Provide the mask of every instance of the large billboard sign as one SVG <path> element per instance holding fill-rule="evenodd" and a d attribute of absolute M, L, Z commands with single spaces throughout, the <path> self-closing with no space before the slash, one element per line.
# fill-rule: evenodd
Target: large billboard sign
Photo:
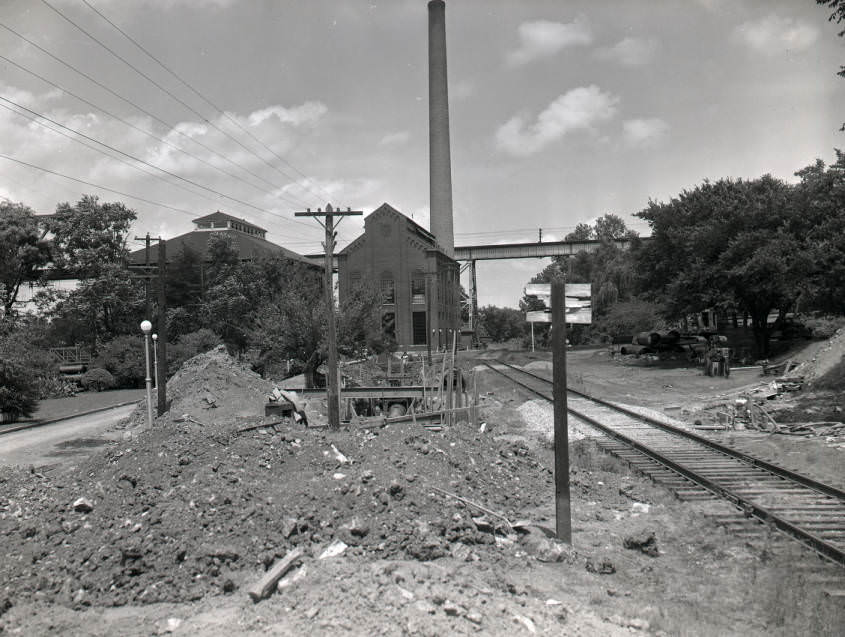
<path fill-rule="evenodd" d="M 565 304 L 566 324 L 588 324 L 592 323 L 591 298 L 591 284 L 567 283 L 565 287 Z M 546 310 L 526 312 L 526 321 L 533 323 L 551 323 L 551 284 L 528 284 L 524 291 L 527 296 L 535 296 L 546 304 Z"/>

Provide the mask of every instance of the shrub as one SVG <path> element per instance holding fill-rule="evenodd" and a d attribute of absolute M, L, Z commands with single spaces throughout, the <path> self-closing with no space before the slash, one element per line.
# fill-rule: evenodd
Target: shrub
<path fill-rule="evenodd" d="M 119 336 L 102 346 L 99 354 L 94 362 L 94 366 L 103 368 L 112 374 L 116 387 L 127 388 L 138 387 L 142 385 L 146 376 L 144 345 L 143 337 L 126 335 Z M 152 367 L 152 351 L 150 363 Z"/>
<path fill-rule="evenodd" d="M 628 338 L 642 331 L 657 331 L 665 327 L 665 322 L 661 315 L 662 305 L 639 300 L 626 301 L 612 305 L 604 315 L 594 319 L 592 338 L 597 338 L 597 333 L 607 335 L 605 340 L 609 341 L 614 338 Z"/>
<path fill-rule="evenodd" d="M 5 334 L 0 339 L 0 357 L 23 366 L 27 371 L 27 375 L 34 384 L 36 400 L 55 397 L 62 394 L 61 389 L 61 384 L 57 362 L 47 349 L 35 345 L 32 330 L 18 329 Z"/>
<path fill-rule="evenodd" d="M 14 420 L 22 416 L 30 416 L 36 407 L 38 391 L 36 378 L 28 367 L 23 363 L 5 357 L 0 359 L 0 411 L 5 412 Z"/>
<path fill-rule="evenodd" d="M 803 325 L 807 328 L 811 330 L 813 338 L 820 339 L 827 339 L 832 337 L 838 329 L 845 327 L 845 317 L 841 316 L 836 316 L 826 315 L 828 316 L 808 317 L 803 317 Z"/>
<path fill-rule="evenodd" d="M 112 374 L 106 369 L 95 367 L 85 372 L 80 379 L 80 383 L 83 389 L 89 390 L 102 391 L 106 389 L 111 389 L 115 384 L 115 380 Z"/>

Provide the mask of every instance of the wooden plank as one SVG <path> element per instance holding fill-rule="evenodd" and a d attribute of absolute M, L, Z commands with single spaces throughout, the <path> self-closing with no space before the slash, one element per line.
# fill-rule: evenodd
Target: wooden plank
<path fill-rule="evenodd" d="M 269 596 L 274 589 L 281 578 L 303 555 L 303 549 L 296 547 L 266 572 L 262 578 L 247 590 L 248 594 L 255 603 Z"/>

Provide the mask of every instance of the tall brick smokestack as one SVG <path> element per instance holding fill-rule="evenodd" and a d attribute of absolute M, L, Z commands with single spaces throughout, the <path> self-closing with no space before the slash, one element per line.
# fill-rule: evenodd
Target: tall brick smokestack
<path fill-rule="evenodd" d="M 430 153 L 430 230 L 445 253 L 454 258 L 454 245 L 449 120 L 447 70 L 445 18 L 445 2 L 441 0 L 431 0 L 428 4 L 429 28 L 428 34 L 429 74 L 429 131 Z"/>

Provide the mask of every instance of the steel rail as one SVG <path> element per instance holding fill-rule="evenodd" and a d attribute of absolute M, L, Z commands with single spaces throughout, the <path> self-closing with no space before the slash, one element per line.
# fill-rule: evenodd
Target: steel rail
<path fill-rule="evenodd" d="M 785 519 L 730 489 L 723 487 L 714 480 L 698 473 L 587 415 L 570 407 L 568 411 L 610 437 L 635 450 L 659 465 L 689 480 L 717 496 L 734 504 L 748 517 L 753 517 L 778 529 L 822 556 L 845 568 L 845 551 L 825 541 L 816 535 Z M 845 492 L 729 448 L 686 431 L 616 405 L 570 389 L 574 394 L 657 428 L 667 433 L 691 440 L 717 452 L 725 453 L 741 462 L 745 462 L 758 469 L 772 473 L 783 479 L 792 481 L 806 488 L 840 500 L 840 505 L 845 499 Z M 486 366 L 533 393 L 551 401 L 551 396 L 484 361 Z M 552 383 L 549 379 L 497 360 L 497 364 L 531 377 L 547 385 Z"/>
<path fill-rule="evenodd" d="M 568 388 L 568 393 L 578 396 L 647 423 L 670 433 L 689 439 L 746 463 L 825 494 L 832 497 L 845 500 L 845 491 L 747 454 L 689 431 L 668 424 L 626 408 L 574 389 Z M 509 364 L 499 362 L 504 366 L 547 383 L 552 383 L 549 379 Z"/>

